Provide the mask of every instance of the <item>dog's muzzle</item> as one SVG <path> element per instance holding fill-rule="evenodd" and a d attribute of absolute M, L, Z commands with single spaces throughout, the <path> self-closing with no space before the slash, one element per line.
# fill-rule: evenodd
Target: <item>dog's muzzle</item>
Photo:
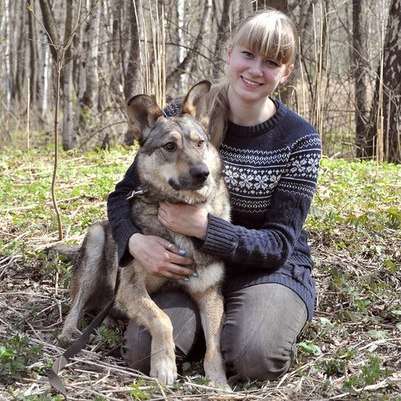
<path fill-rule="evenodd" d="M 206 164 L 202 163 L 195 165 L 191 166 L 189 170 L 189 174 L 182 176 L 178 177 L 178 182 L 172 178 L 168 181 L 172 188 L 178 191 L 181 190 L 198 190 L 202 188 L 205 184 L 210 173 L 210 172 Z"/>

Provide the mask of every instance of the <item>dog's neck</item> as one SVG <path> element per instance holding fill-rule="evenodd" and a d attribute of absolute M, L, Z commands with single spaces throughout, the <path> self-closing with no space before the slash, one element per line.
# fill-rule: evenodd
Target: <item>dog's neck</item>
<path fill-rule="evenodd" d="M 172 190 L 166 193 L 165 190 L 163 193 L 155 187 L 149 184 L 145 184 L 140 186 L 136 188 L 128 195 L 127 199 L 131 200 L 135 198 L 140 198 L 144 202 L 157 205 L 161 202 L 178 203 L 192 204 L 193 205 L 203 203 L 210 197 L 210 193 L 205 187 L 205 190 L 191 191 L 178 191 Z"/>

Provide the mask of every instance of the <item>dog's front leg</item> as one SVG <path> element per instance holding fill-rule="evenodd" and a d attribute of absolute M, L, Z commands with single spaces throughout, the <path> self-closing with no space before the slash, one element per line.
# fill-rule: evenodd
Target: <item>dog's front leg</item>
<path fill-rule="evenodd" d="M 89 297 L 88 293 L 81 287 L 75 297 L 71 308 L 67 316 L 61 333 L 58 337 L 58 340 L 61 345 L 66 346 L 72 342 L 74 337 L 80 335 L 81 333 L 78 328 L 79 321 L 82 316 L 84 307 Z"/>
<path fill-rule="evenodd" d="M 223 322 L 224 310 L 223 300 L 222 296 L 219 292 L 217 287 L 213 287 L 201 293 L 192 294 L 198 305 L 205 337 L 206 345 L 206 353 L 204 359 L 204 366 L 205 376 L 210 379 L 213 385 L 229 389 L 227 382 L 220 346 L 221 331 Z"/>
<path fill-rule="evenodd" d="M 150 376 L 157 378 L 161 384 L 173 384 L 177 377 L 177 371 L 175 359 L 175 346 L 173 338 L 173 329 L 172 324 L 169 318 L 154 302 L 150 297 L 144 285 L 139 285 L 137 283 L 132 285 L 128 284 L 123 286 L 118 293 L 117 297 L 117 301 L 121 309 L 125 311 L 130 319 L 134 319 L 138 324 L 142 324 L 149 330 L 152 339 L 151 344 L 151 365 Z"/>

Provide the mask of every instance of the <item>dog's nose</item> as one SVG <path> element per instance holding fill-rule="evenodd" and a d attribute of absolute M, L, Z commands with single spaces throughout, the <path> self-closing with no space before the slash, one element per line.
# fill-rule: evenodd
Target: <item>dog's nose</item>
<path fill-rule="evenodd" d="M 204 164 L 199 164 L 201 165 L 192 166 L 190 169 L 190 173 L 191 177 L 195 179 L 199 182 L 204 182 L 207 178 L 209 174 L 209 171 L 206 165 Z"/>

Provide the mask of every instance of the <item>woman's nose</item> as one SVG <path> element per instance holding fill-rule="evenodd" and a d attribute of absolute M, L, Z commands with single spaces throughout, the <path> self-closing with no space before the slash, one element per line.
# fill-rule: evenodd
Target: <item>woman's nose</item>
<path fill-rule="evenodd" d="M 250 72 L 255 76 L 262 76 L 263 74 L 263 62 L 259 60 L 255 59 L 250 67 Z"/>

